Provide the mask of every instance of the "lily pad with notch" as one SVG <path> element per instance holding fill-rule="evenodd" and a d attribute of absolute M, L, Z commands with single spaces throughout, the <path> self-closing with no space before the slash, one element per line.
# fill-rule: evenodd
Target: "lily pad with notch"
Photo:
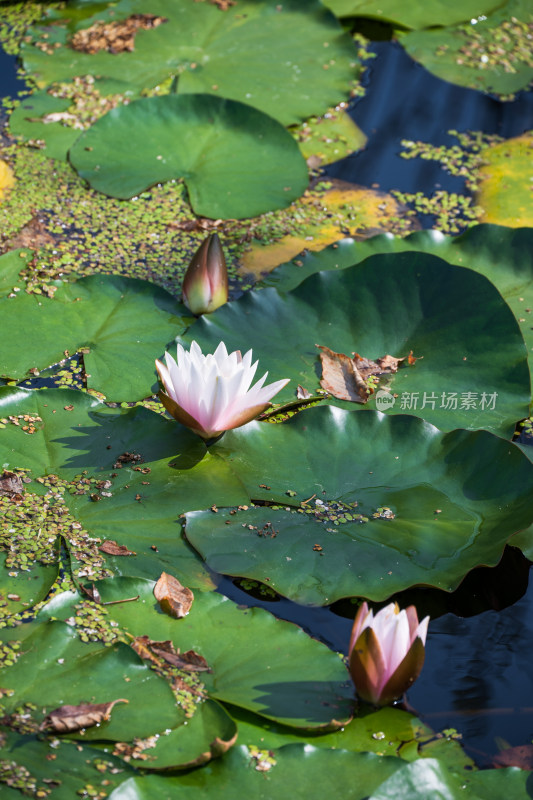
<path fill-rule="evenodd" d="M 481 564 L 496 565 L 510 536 L 532 523 L 533 466 L 516 446 L 489 433 L 458 430 L 445 434 L 420 419 L 407 416 L 388 416 L 372 411 L 348 412 L 332 407 L 316 407 L 302 412 L 281 425 L 252 424 L 227 434 L 211 448 L 229 462 L 260 506 L 244 509 L 220 509 L 215 516 L 208 511 L 196 511 L 186 514 L 185 536 L 212 569 L 224 574 L 259 580 L 286 597 L 301 604 L 326 605 L 346 596 L 365 597 L 378 602 L 411 586 L 428 585 L 452 592 L 470 570 Z"/>

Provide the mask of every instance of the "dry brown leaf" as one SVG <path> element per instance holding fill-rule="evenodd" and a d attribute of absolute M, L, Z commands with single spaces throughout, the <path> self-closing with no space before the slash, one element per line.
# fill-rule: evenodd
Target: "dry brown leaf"
<path fill-rule="evenodd" d="M 175 650 L 174 646 L 170 640 L 163 642 L 151 642 L 151 646 L 154 653 L 162 658 L 168 663 L 186 671 L 196 672 L 211 671 L 204 657 L 192 650 L 190 650 L 182 654 L 179 650 Z"/>
<path fill-rule="evenodd" d="M 320 356 L 322 368 L 322 376 L 320 384 L 323 389 L 338 399 L 362 403 L 366 403 L 370 393 L 364 380 L 355 365 L 354 360 L 344 354 L 336 353 L 323 345 L 316 345 L 320 350 Z"/>
<path fill-rule="evenodd" d="M 150 661 L 160 666 L 162 663 L 161 659 L 155 656 L 151 649 L 152 642 L 148 636 L 145 635 L 134 638 L 130 645 L 135 652 L 142 658 Z"/>
<path fill-rule="evenodd" d="M 163 572 L 154 587 L 154 595 L 159 603 L 161 610 L 165 613 L 171 616 L 179 619 L 187 615 L 192 605 L 194 598 L 193 592 L 189 589 L 185 587 L 175 578 L 167 573 Z"/>
<path fill-rule="evenodd" d="M 21 477 L 15 473 L 5 469 L 0 477 L 0 496 L 6 496 L 13 500 L 18 501 L 23 500 L 22 495 L 24 488 Z"/>
<path fill-rule="evenodd" d="M 309 391 L 299 384 L 298 383 L 297 390 L 297 399 L 302 400 L 308 399 L 313 396 L 312 395 Z"/>
<path fill-rule="evenodd" d="M 372 387 L 367 379 L 397 372 L 399 364 L 406 358 L 396 358 L 388 354 L 373 361 L 362 356 L 357 353 L 353 353 L 353 358 L 341 353 L 336 353 L 323 345 L 317 345 L 320 351 L 322 371 L 321 387 L 338 399 L 362 403 L 366 403 L 375 390 L 375 383 Z"/>
<path fill-rule="evenodd" d="M 104 50 L 114 54 L 126 51 L 130 52 L 134 51 L 134 44 L 137 31 L 141 29 L 148 30 L 168 21 L 167 19 L 148 14 L 134 14 L 125 20 L 113 22 L 99 22 L 74 34 L 69 45 L 76 51 L 91 54 Z"/>
<path fill-rule="evenodd" d="M 75 706 L 71 705 L 64 705 L 50 712 L 43 721 L 41 725 L 41 730 L 47 729 L 51 729 L 59 733 L 66 733 L 80 730 L 80 729 L 92 727 L 104 721 L 109 720 L 112 710 L 117 703 L 128 703 L 128 699 L 118 699 L 111 702 L 98 704 L 86 703 Z"/>
<path fill-rule="evenodd" d="M 106 540 L 97 548 L 102 552 L 112 555 L 117 556 L 135 556 L 136 552 L 130 550 L 124 545 L 120 545 L 114 540 Z"/>

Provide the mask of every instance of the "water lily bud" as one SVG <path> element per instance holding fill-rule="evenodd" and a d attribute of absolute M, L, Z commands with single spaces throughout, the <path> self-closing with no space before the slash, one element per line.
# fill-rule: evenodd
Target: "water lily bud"
<path fill-rule="evenodd" d="M 397 603 L 391 603 L 376 614 L 376 616 L 364 601 L 357 614 L 352 631 L 349 652 L 349 667 L 358 695 L 364 700 L 375 705 L 382 706 L 390 704 L 401 696 L 417 678 L 423 666 L 425 655 L 425 645 L 429 616 L 419 623 L 416 608 L 411 606 L 401 612 Z"/>
<path fill-rule="evenodd" d="M 156 359 L 156 367 L 165 391 L 158 394 L 167 411 L 178 421 L 207 440 L 216 437 L 227 430 L 239 427 L 255 418 L 270 406 L 270 399 L 286 385 L 289 379 L 281 380 L 263 387 L 268 372 L 250 388 L 258 362 L 252 363 L 252 350 L 248 351 L 243 358 L 239 350 L 228 354 L 225 344 L 221 341 L 214 354 L 203 355 L 200 346 L 193 340 L 190 351 L 186 351 L 181 344 L 177 344 L 177 362 L 169 353 L 165 354 L 166 365 Z"/>
<path fill-rule="evenodd" d="M 228 277 L 225 259 L 218 235 L 214 233 L 204 240 L 193 257 L 185 274 L 182 287 L 182 296 L 184 304 L 196 315 L 212 312 L 228 301 Z"/>

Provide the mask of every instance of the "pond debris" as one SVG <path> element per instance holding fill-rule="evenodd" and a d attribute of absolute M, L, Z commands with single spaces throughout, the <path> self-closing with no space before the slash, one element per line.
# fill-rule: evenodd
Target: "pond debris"
<path fill-rule="evenodd" d="M 273 768 L 277 764 L 273 751 L 267 750 L 262 750 L 253 745 L 248 745 L 248 753 L 254 765 L 255 770 L 262 772 L 266 772 Z"/>
<path fill-rule="evenodd" d="M 26 767 L 13 760 L 4 759 L 0 759 L 0 782 L 14 789 L 18 790 L 24 795 L 35 798 L 45 798 L 51 793 L 51 789 L 38 785 L 38 779 L 32 775 Z"/>
<path fill-rule="evenodd" d="M 194 595 L 192 591 L 181 584 L 179 580 L 163 571 L 154 587 L 153 593 L 162 611 L 172 617 L 179 619 L 185 616 L 189 613 L 191 607 L 194 599 Z"/>
<path fill-rule="evenodd" d="M 156 747 L 159 737 L 159 733 L 144 739 L 134 738 L 133 743 L 121 742 L 116 742 L 112 754 L 121 757 L 125 762 L 129 762 L 132 758 L 138 760 L 147 760 L 153 758 L 143 751 Z"/>
<path fill-rule="evenodd" d="M 77 705 L 64 705 L 48 713 L 41 725 L 41 730 L 45 731 L 50 730 L 59 733 L 69 733 L 98 725 L 110 719 L 111 713 L 115 705 L 119 703 L 129 703 L 128 699 L 117 699 L 110 702 L 96 704 L 90 703 L 84 703 Z"/>
<path fill-rule="evenodd" d="M 77 31 L 70 40 L 70 47 L 74 50 L 92 55 L 103 50 L 113 54 L 124 52 L 133 52 L 135 48 L 135 37 L 138 31 L 152 29 L 168 21 L 166 18 L 150 14 L 134 14 L 124 20 L 108 22 L 98 22 L 87 28 Z"/>
<path fill-rule="evenodd" d="M 161 666 L 161 659 L 171 665 L 187 672 L 212 672 L 205 658 L 193 650 L 181 654 L 179 648 L 177 650 L 170 640 L 162 641 L 155 641 L 144 635 L 135 638 L 131 644 L 131 646 L 142 658 L 147 659 Z"/>
<path fill-rule="evenodd" d="M 100 551 L 110 555 L 117 556 L 137 556 L 136 552 L 130 550 L 124 545 L 120 545 L 114 540 L 105 540 L 98 548 Z"/>
<path fill-rule="evenodd" d="M 319 349 L 322 369 L 322 376 L 320 382 L 321 387 L 330 394 L 338 399 L 365 404 L 378 385 L 380 376 L 394 374 L 398 369 L 399 364 L 407 357 L 397 358 L 390 355 L 386 355 L 373 361 L 354 353 L 352 358 L 342 353 L 337 353 L 322 345 L 315 345 Z"/>

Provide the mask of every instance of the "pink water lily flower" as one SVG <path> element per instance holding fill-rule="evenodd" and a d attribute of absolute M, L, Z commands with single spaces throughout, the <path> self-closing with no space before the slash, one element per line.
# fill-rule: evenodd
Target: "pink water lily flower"
<path fill-rule="evenodd" d="M 368 607 L 367 603 L 363 602 L 356 616 L 352 631 L 349 652 L 349 667 L 358 695 L 364 700 L 378 706 L 388 705 L 401 696 L 417 678 L 423 666 L 425 655 L 425 645 L 429 616 L 419 623 L 416 608 L 411 606 L 401 611 L 397 603 L 391 603 L 382 609 L 375 615 Z"/>
<path fill-rule="evenodd" d="M 256 417 L 270 406 L 270 399 L 288 383 L 289 379 L 282 380 L 263 386 L 267 373 L 250 388 L 259 362 L 252 363 L 252 350 L 248 351 L 243 357 L 239 350 L 228 354 L 225 344 L 221 341 L 213 354 L 204 355 L 199 345 L 194 340 L 188 352 L 181 345 L 177 344 L 177 361 L 169 354 L 165 353 L 166 366 L 156 359 L 156 367 L 165 391 L 158 394 L 168 412 L 178 421 L 206 439 L 214 438 L 227 430 L 242 426 Z"/>
<path fill-rule="evenodd" d="M 185 274 L 182 287 L 182 296 L 184 304 L 196 315 L 212 312 L 228 301 L 228 274 L 224 255 L 218 235 L 213 233 L 203 241 L 193 257 Z"/>

